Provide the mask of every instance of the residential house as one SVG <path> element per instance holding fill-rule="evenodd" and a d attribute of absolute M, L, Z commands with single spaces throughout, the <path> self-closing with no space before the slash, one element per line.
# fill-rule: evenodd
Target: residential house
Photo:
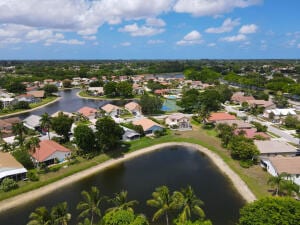
<path fill-rule="evenodd" d="M 188 117 L 181 113 L 175 113 L 171 115 L 170 115 L 165 119 L 165 123 L 171 128 L 176 129 L 190 129 L 192 128 L 190 123 L 190 119 Z"/>
<path fill-rule="evenodd" d="M 297 115 L 295 111 L 295 109 L 291 108 L 281 109 L 275 108 L 277 109 L 273 109 L 265 110 L 263 116 L 266 118 L 270 118 L 270 115 L 273 115 L 273 121 L 276 122 L 283 122 L 280 120 L 288 115 Z"/>
<path fill-rule="evenodd" d="M 27 94 L 33 95 L 35 98 L 40 99 L 44 98 L 45 96 L 45 91 L 43 90 L 38 90 L 40 91 L 35 90 L 33 91 L 28 91 Z"/>
<path fill-rule="evenodd" d="M 225 112 L 214 112 L 213 114 L 212 112 L 207 120 L 207 122 L 212 123 L 216 123 L 218 121 L 232 120 L 236 120 L 236 116 L 230 114 Z"/>
<path fill-rule="evenodd" d="M 88 87 L 88 91 L 91 95 L 96 96 L 102 96 L 104 95 L 104 91 L 103 87 Z"/>
<path fill-rule="evenodd" d="M 300 153 L 297 149 L 297 148 L 285 142 L 277 140 L 264 140 L 266 141 L 259 140 L 255 140 L 254 142 L 258 149 L 261 157 L 265 157 L 281 155 L 288 156 L 295 156 L 299 154 Z"/>
<path fill-rule="evenodd" d="M 16 117 L 11 117 L 13 118 L 1 119 L 0 120 L 0 130 L 3 138 L 7 138 L 8 137 L 13 136 L 13 125 L 21 122 L 20 118 Z"/>
<path fill-rule="evenodd" d="M 276 107 L 275 103 L 271 102 L 273 101 L 257 100 L 247 100 L 247 104 L 248 103 L 250 107 L 256 107 L 260 108 L 261 107 L 265 109 L 265 110 L 277 108 Z"/>
<path fill-rule="evenodd" d="M 17 180 L 21 180 L 25 178 L 26 176 L 27 171 L 23 166 L 22 164 L 21 164 L 9 153 L 0 152 L 0 181 L 1 181 L 6 178 L 11 178 L 17 181 Z"/>
<path fill-rule="evenodd" d="M 17 99 L 9 97 L 0 97 L 0 100 L 3 104 L 3 108 L 6 108 L 13 105 L 17 103 Z"/>
<path fill-rule="evenodd" d="M 241 120 L 233 119 L 235 120 L 220 120 L 216 121 L 216 125 L 221 124 L 226 124 L 230 126 L 231 126 L 235 125 L 237 129 L 251 129 L 252 127 L 252 125 L 248 123 Z"/>
<path fill-rule="evenodd" d="M 159 90 L 155 90 L 154 93 L 154 94 L 158 95 L 162 95 L 160 96 L 167 94 L 168 92 L 168 90 L 166 89 L 157 89 Z"/>
<path fill-rule="evenodd" d="M 249 128 L 251 129 L 247 128 L 249 129 L 237 129 L 234 131 L 235 135 L 239 135 L 242 132 L 244 136 L 250 139 L 257 139 L 261 138 L 265 140 L 270 139 L 270 136 L 263 132 L 257 132 L 257 129 L 255 128 Z"/>
<path fill-rule="evenodd" d="M 58 111 L 54 113 L 50 116 L 53 117 L 58 117 L 61 112 L 62 114 L 67 116 L 71 118 L 74 117 L 74 114 L 69 112 L 62 111 Z"/>
<path fill-rule="evenodd" d="M 38 101 L 33 95 L 29 94 L 22 94 L 17 96 L 16 97 L 17 101 L 19 102 L 24 101 L 22 102 L 26 102 L 30 104 L 30 103 L 34 103 Z"/>
<path fill-rule="evenodd" d="M 111 104 L 107 104 L 101 107 L 101 109 L 105 111 L 106 115 L 112 116 L 113 117 L 117 117 L 121 115 L 122 111 L 123 110 L 119 107 L 115 105 Z"/>
<path fill-rule="evenodd" d="M 142 110 L 140 105 L 138 103 L 134 102 L 130 102 L 128 103 L 124 106 L 125 108 L 126 109 L 133 114 L 133 115 L 138 116 L 142 114 Z"/>
<path fill-rule="evenodd" d="M 300 157 L 289 157 L 278 156 L 274 157 L 270 157 L 266 159 L 263 160 L 262 163 L 266 168 L 269 173 L 273 176 L 277 176 L 281 174 L 282 173 L 286 173 L 290 175 L 288 179 L 290 179 L 294 181 L 297 185 L 300 185 Z"/>
<path fill-rule="evenodd" d="M 83 107 L 81 108 L 77 111 L 77 112 L 85 117 L 89 119 L 94 119 L 96 118 L 98 114 L 98 110 L 94 108 L 88 107 Z"/>
<path fill-rule="evenodd" d="M 237 92 L 233 94 L 231 98 L 231 101 L 235 103 L 242 104 L 243 102 L 247 102 L 249 100 L 254 100 L 256 99 L 252 96 L 245 96 L 245 93 L 241 92 Z"/>
<path fill-rule="evenodd" d="M 141 135 L 137 132 L 133 130 L 123 126 L 120 126 L 123 128 L 124 132 L 123 137 L 122 135 L 122 140 L 125 141 L 130 141 L 134 140 L 139 139 Z"/>
<path fill-rule="evenodd" d="M 41 122 L 40 123 L 41 117 L 36 115 L 35 115 L 31 115 L 29 116 L 23 120 L 24 124 L 24 126 L 25 126 L 30 129 L 35 130 L 40 130 L 40 126 Z"/>
<path fill-rule="evenodd" d="M 44 140 L 39 143 L 39 147 L 36 148 L 34 152 L 31 153 L 32 158 L 34 163 L 36 164 L 40 163 L 44 163 L 47 165 L 52 164 L 56 162 L 56 160 L 59 162 L 65 161 L 67 158 L 71 156 L 71 150 L 61 145 L 54 141 L 50 140 Z"/>
<path fill-rule="evenodd" d="M 147 118 L 144 118 L 134 121 L 133 122 L 134 125 L 141 125 L 143 129 L 145 134 L 147 135 L 148 134 L 154 134 L 155 131 L 160 131 L 164 129 L 164 127 L 157 123 Z"/>
<path fill-rule="evenodd" d="M 137 84 L 133 84 L 132 88 L 133 86 L 133 93 L 137 95 L 143 95 L 145 91 L 143 87 Z"/>

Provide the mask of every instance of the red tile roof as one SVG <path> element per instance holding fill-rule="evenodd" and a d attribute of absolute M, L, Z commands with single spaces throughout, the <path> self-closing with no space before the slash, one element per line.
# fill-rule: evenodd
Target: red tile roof
<path fill-rule="evenodd" d="M 50 140 L 44 140 L 39 143 L 39 147 L 37 148 L 33 154 L 31 154 L 37 161 L 42 162 L 46 160 L 47 158 L 53 154 L 58 151 L 61 152 L 71 152 L 70 150 L 54 141 Z"/>
<path fill-rule="evenodd" d="M 211 113 L 210 117 L 208 119 L 209 122 L 215 122 L 221 120 L 235 120 L 236 118 L 235 116 L 228 113 L 222 112 L 218 112 L 214 113 Z"/>
<path fill-rule="evenodd" d="M 84 107 L 80 108 L 77 112 L 78 112 L 87 117 L 97 112 L 97 109 L 89 107 Z"/>
<path fill-rule="evenodd" d="M 255 139 L 256 136 L 260 136 L 266 139 L 270 139 L 270 136 L 263 132 L 256 132 L 258 131 L 254 128 L 250 128 L 252 129 L 237 129 L 233 132 L 237 135 L 238 135 L 240 131 L 244 131 L 245 133 L 245 135 L 244 136 L 250 139 Z"/>

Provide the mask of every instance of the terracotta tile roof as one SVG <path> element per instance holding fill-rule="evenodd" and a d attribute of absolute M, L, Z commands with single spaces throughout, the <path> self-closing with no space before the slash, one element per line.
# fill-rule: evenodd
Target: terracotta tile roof
<path fill-rule="evenodd" d="M 89 107 L 84 107 L 80 108 L 77 112 L 78 112 L 87 117 L 97 112 L 97 109 Z"/>
<path fill-rule="evenodd" d="M 110 113 L 115 110 L 119 109 L 121 108 L 117 106 L 112 104 L 106 104 L 105 106 L 101 107 L 101 109 L 108 113 Z"/>
<path fill-rule="evenodd" d="M 13 124 L 16 124 L 21 122 L 21 119 L 18 117 L 10 117 L 12 118 L 3 119 L 5 122 Z"/>
<path fill-rule="evenodd" d="M 209 122 L 215 122 L 221 120 L 235 120 L 236 118 L 235 116 L 228 113 L 222 112 L 218 112 L 214 113 L 211 113 L 210 117 L 208 119 Z"/>
<path fill-rule="evenodd" d="M 247 102 L 248 104 L 253 106 L 254 105 L 260 106 L 262 107 L 266 107 L 264 108 L 269 107 L 275 105 L 272 101 L 258 100 L 248 100 Z"/>
<path fill-rule="evenodd" d="M 46 160 L 47 158 L 53 154 L 58 151 L 61 152 L 71 152 L 69 149 L 51 140 L 44 140 L 39 143 L 39 147 L 37 148 L 33 154 L 31 154 L 37 161 L 42 162 Z"/>
<path fill-rule="evenodd" d="M 135 102 L 130 102 L 126 104 L 125 107 L 127 110 L 131 111 L 136 110 L 140 110 L 141 108 L 139 104 Z"/>
<path fill-rule="evenodd" d="M 270 161 L 273 166 L 278 174 L 285 172 L 292 175 L 299 174 L 300 174 L 300 157 L 289 157 L 277 156 L 275 157 L 269 158 Z"/>
<path fill-rule="evenodd" d="M 237 92 L 233 94 L 231 98 L 232 101 L 235 101 L 240 103 L 247 102 L 249 100 L 255 100 L 253 96 L 245 96 L 243 92 Z"/>
<path fill-rule="evenodd" d="M 249 138 L 250 139 L 254 139 L 256 135 L 257 136 L 260 136 L 266 139 L 270 139 L 270 136 L 263 132 L 257 132 L 257 129 L 256 128 L 253 128 L 249 129 L 237 129 L 233 132 L 237 135 L 238 135 L 240 131 L 244 131 L 245 133 L 245 137 Z"/>
<path fill-rule="evenodd" d="M 27 93 L 32 95 L 37 98 L 43 98 L 45 95 L 45 91 L 43 90 L 39 90 L 41 91 L 31 91 L 27 92 Z"/>
<path fill-rule="evenodd" d="M 162 127 L 161 125 L 147 118 L 143 118 L 138 120 L 137 120 L 132 123 L 135 125 L 140 125 L 142 126 L 144 131 L 146 131 L 153 126 L 156 126 L 154 125 L 161 127 Z"/>

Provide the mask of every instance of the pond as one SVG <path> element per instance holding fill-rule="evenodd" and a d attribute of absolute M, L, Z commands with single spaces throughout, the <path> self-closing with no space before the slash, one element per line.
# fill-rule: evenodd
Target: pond
<path fill-rule="evenodd" d="M 244 204 L 244 201 L 232 186 L 230 182 L 209 159 L 207 156 L 190 148 L 177 146 L 173 146 L 158 150 L 121 163 L 93 175 L 73 184 L 58 189 L 54 192 L 35 201 L 15 208 L 0 215 L 0 224 L 7 225 L 22 225 L 27 223 L 30 212 L 39 206 L 44 206 L 51 207 L 56 204 L 63 201 L 67 201 L 72 215 L 72 220 L 70 224 L 74 225 L 78 223 L 76 205 L 81 199 L 80 194 L 82 190 L 88 190 L 92 186 L 97 186 L 103 195 L 113 196 L 113 194 L 122 190 L 128 190 L 130 200 L 134 199 L 139 201 L 139 205 L 134 209 L 138 213 L 144 213 L 150 221 L 154 211 L 155 210 L 146 205 L 146 200 L 150 199 L 155 187 L 166 185 L 173 191 L 191 185 L 197 195 L 204 203 L 203 208 L 208 218 L 211 219 L 214 225 L 232 225 L 236 223 L 238 218 L 239 210 Z M 161 220 L 150 224 L 155 225 L 161 225 L 166 224 Z"/>

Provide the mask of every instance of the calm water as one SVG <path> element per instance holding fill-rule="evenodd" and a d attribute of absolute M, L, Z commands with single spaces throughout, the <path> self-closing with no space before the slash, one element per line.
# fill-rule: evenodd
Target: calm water
<path fill-rule="evenodd" d="M 201 199 L 205 204 L 203 208 L 208 218 L 211 219 L 214 225 L 228 225 L 235 224 L 238 217 L 239 209 L 243 206 L 244 202 L 240 196 L 232 187 L 230 183 L 205 155 L 188 148 L 180 147 L 170 147 L 154 152 L 114 166 L 99 173 L 68 186 L 62 188 L 58 188 L 57 191 L 39 199 L 29 204 L 19 207 L 0 215 L 0 225 L 22 225 L 28 223 L 28 216 L 37 206 L 45 206 L 50 207 L 62 201 L 67 201 L 72 215 L 72 220 L 70 224 L 77 224 L 77 216 L 76 205 L 80 200 L 80 191 L 90 189 L 91 186 L 97 186 L 101 191 L 105 195 L 111 196 L 115 193 L 123 189 L 128 190 L 129 194 L 129 199 L 137 199 L 140 203 L 136 208 L 136 212 L 144 212 L 149 219 L 153 213 L 153 209 L 148 207 L 145 203 L 147 199 L 151 198 L 151 194 L 157 186 L 166 185 L 172 190 L 177 190 L 190 184 Z M 162 225 L 165 221 L 159 221 L 155 225 Z"/>

